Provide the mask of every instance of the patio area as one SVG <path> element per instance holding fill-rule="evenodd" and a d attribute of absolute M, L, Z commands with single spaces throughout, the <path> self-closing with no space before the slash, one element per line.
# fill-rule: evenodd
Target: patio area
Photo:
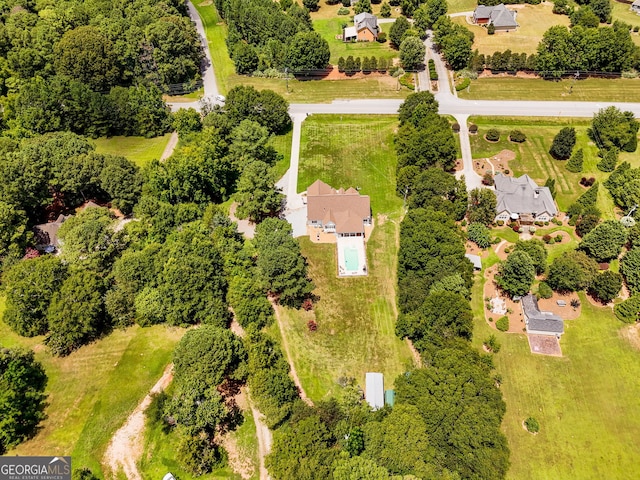
<path fill-rule="evenodd" d="M 336 243 L 338 263 L 338 276 L 343 277 L 362 276 L 367 275 L 366 254 L 364 241 L 364 237 L 337 237 Z"/>

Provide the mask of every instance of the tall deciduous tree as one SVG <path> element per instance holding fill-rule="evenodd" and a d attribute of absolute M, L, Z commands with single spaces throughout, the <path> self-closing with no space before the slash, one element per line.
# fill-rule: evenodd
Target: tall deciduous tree
<path fill-rule="evenodd" d="M 399 16 L 392 25 L 389 32 L 389 37 L 394 46 L 397 48 L 401 45 L 403 36 L 404 34 L 411 26 L 409 22 L 405 16 Z"/>
<path fill-rule="evenodd" d="M 500 288 L 511 296 L 524 295 L 528 292 L 535 278 L 535 268 L 530 256 L 525 251 L 513 251 L 499 269 L 499 274 L 496 278 L 496 282 Z"/>
<path fill-rule="evenodd" d="M 239 205 L 236 212 L 239 218 L 248 218 L 253 222 L 259 222 L 263 219 L 276 213 L 281 209 L 284 197 L 275 186 L 275 180 L 268 165 L 261 161 L 255 161 L 248 164 L 243 171 L 237 183 L 237 191 L 236 195 L 239 201 Z"/>
<path fill-rule="evenodd" d="M 546 271 L 547 251 L 543 242 L 537 239 L 532 239 L 530 240 L 525 240 L 516 242 L 515 251 L 522 251 L 527 253 L 531 259 L 538 275 Z"/>
<path fill-rule="evenodd" d="M 477 222 L 488 226 L 494 221 L 496 214 L 496 210 L 497 200 L 494 191 L 486 188 L 475 188 L 469 194 L 469 198 L 468 219 L 470 223 Z"/>
<path fill-rule="evenodd" d="M 620 254 L 622 247 L 626 242 L 627 238 L 627 232 L 624 226 L 620 222 L 613 220 L 607 220 L 597 226 L 583 237 L 579 248 L 584 251 L 598 262 L 606 261 L 615 258 Z"/>
<path fill-rule="evenodd" d="M 292 73 L 299 72 L 319 70 L 325 69 L 328 65 L 330 54 L 328 42 L 316 32 L 299 32 L 293 38 L 287 47 L 286 64 Z"/>
<path fill-rule="evenodd" d="M 548 276 L 546 281 L 554 290 L 561 291 L 575 291 L 588 288 L 592 283 L 598 271 L 598 267 L 597 263 L 583 252 L 579 251 L 574 251 L 555 258 L 550 266 Z"/>
<path fill-rule="evenodd" d="M 636 246 L 623 255 L 620 265 L 621 273 L 624 275 L 627 286 L 632 294 L 640 293 L 640 246 Z"/>
<path fill-rule="evenodd" d="M 236 86 L 228 92 L 225 106 L 225 110 L 229 119 L 237 126 L 241 121 L 247 119 L 252 120 L 268 128 L 271 133 L 282 133 L 290 127 L 291 123 L 291 119 L 288 113 L 289 104 L 279 95 L 272 91 L 268 90 L 258 91 L 250 86 Z"/>
<path fill-rule="evenodd" d="M 416 70 L 421 66 L 423 66 L 426 49 L 419 37 L 411 36 L 402 41 L 399 48 L 400 54 L 400 60 L 402 65 L 405 70 Z"/>

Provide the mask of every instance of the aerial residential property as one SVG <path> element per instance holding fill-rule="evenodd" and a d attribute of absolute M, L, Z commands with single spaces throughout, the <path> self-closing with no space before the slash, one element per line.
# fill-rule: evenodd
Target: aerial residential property
<path fill-rule="evenodd" d="M 354 16 L 354 25 L 349 27 L 344 27 L 343 38 L 344 42 L 358 41 L 371 42 L 377 40 L 379 34 L 381 30 L 378 24 L 378 20 L 376 16 L 366 12 L 364 12 Z"/>
<path fill-rule="evenodd" d="M 536 221 L 549 221 L 559 213 L 548 187 L 540 187 L 527 174 L 517 178 L 498 173 L 494 178 L 497 201 L 495 221 L 519 220 L 524 224 L 531 224 Z"/>

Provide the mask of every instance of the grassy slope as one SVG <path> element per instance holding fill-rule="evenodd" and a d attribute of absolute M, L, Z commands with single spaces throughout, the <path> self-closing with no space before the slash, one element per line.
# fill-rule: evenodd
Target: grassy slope
<path fill-rule="evenodd" d="M 391 48 L 389 40 L 385 43 L 371 42 L 364 42 L 346 43 L 341 40 L 336 39 L 336 35 L 342 35 L 342 23 L 347 21 L 349 17 L 337 17 L 330 19 L 313 21 L 314 29 L 329 43 L 331 54 L 330 62 L 336 66 L 339 58 L 351 55 L 355 58 L 364 56 L 390 59 L 398 57 L 398 51 Z M 385 23 L 380 25 L 382 27 L 382 31 L 388 33 L 392 23 Z M 353 26 L 352 21 L 348 25 Z"/>
<path fill-rule="evenodd" d="M 473 11 L 477 5 L 477 1 L 473 0 L 447 0 L 448 8 L 448 13 L 464 12 L 469 11 Z"/>
<path fill-rule="evenodd" d="M 502 344 L 501 352 L 494 357 L 497 371 L 503 378 L 502 391 L 508 407 L 502 428 L 508 439 L 511 452 L 511 466 L 507 479 L 583 479 L 592 478 L 625 479 L 636 471 L 640 448 L 636 440 L 640 434 L 640 417 L 637 407 L 640 385 L 636 380 L 640 374 L 639 352 L 631 347 L 618 333 L 623 326 L 607 307 L 594 307 L 582 296 L 582 316 L 566 323 L 566 332 L 561 341 L 564 357 L 559 358 L 531 355 L 525 335 L 499 333 L 487 325 L 483 318 L 482 281 L 477 280 L 474 286 L 472 301 L 476 318 L 474 332 L 474 342 L 480 349 L 481 341 L 494 333 Z M 541 425 L 541 432 L 535 436 L 529 434 L 521 426 L 522 420 L 533 415 Z M 491 254 L 485 266 L 497 262 L 496 254 Z"/>
<path fill-rule="evenodd" d="M 243 76 L 235 74 L 233 63 L 229 57 L 225 41 L 226 35 L 226 26 L 221 22 L 213 5 L 208 2 L 196 3 L 195 5 L 203 21 L 206 31 L 215 71 L 216 78 L 219 89 L 224 95 L 230 89 L 237 85 L 250 85 L 260 90 L 265 89 L 270 89 L 281 95 L 290 102 L 328 102 L 337 98 L 405 98 L 410 92 L 405 86 L 396 92 L 396 81 L 390 81 L 388 76 L 357 79 L 337 80 L 328 81 L 310 80 L 306 81 L 290 80 L 286 82 L 282 79 L 268 79 Z"/>
<path fill-rule="evenodd" d="M 142 329 L 138 327 L 115 331 L 107 337 L 83 348 L 65 358 L 53 358 L 41 344 L 43 337 L 23 338 L 13 333 L 4 323 L 0 322 L 0 336 L 2 346 L 19 346 L 36 349 L 36 357 L 44 366 L 49 379 L 47 389 L 49 405 L 46 410 L 47 418 L 42 424 L 41 429 L 33 439 L 20 445 L 9 453 L 19 455 L 72 454 L 76 466 L 88 466 L 95 472 L 100 472 L 100 462 L 110 438 L 161 375 L 166 365 L 170 362 L 173 348 L 184 332 L 180 329 L 170 329 L 160 326 Z M 4 298 L 0 310 L 4 310 Z"/>
<path fill-rule="evenodd" d="M 528 174 L 541 185 L 550 177 L 556 179 L 556 200 L 561 211 L 565 211 L 585 190 L 578 184 L 582 176 L 594 177 L 602 183 L 610 174 L 599 171 L 596 166 L 599 161 L 597 154 L 597 148 L 587 136 L 588 119 L 521 119 L 490 117 L 475 117 L 469 120 L 479 125 L 479 134 L 470 138 L 474 158 L 482 158 L 494 155 L 503 149 L 509 149 L 516 152 L 516 160 L 509 163 L 516 175 Z M 575 126 L 577 134 L 576 148 L 583 148 L 585 156 L 584 169 L 582 173 L 572 173 L 565 169 L 565 161 L 554 160 L 548 153 L 554 136 L 561 128 L 568 125 Z M 615 218 L 613 200 L 603 186 L 599 191 L 598 206 L 606 218 Z M 527 134 L 527 141 L 522 144 L 516 144 L 508 141 L 507 137 L 510 130 L 516 128 Z M 484 140 L 483 135 L 490 128 L 496 128 L 502 132 L 501 140 L 494 144 Z M 630 162 L 634 167 L 640 166 L 640 159 L 637 154 L 622 153 L 619 159 Z"/>
<path fill-rule="evenodd" d="M 104 137 L 92 140 L 96 147 L 96 153 L 119 155 L 124 156 L 141 167 L 149 163 L 151 160 L 160 158 L 170 138 L 170 134 L 158 137 L 150 138 L 130 136 L 131 137 L 119 136 L 106 138 Z"/>
<path fill-rule="evenodd" d="M 354 16 L 354 9 L 350 7 L 350 11 L 349 15 L 339 16 L 337 13 L 340 8 L 343 7 L 342 2 L 335 5 L 328 5 L 322 0 L 319 1 L 320 8 L 315 12 L 311 12 L 311 17 L 313 21 L 327 19 L 338 18 L 347 21 Z M 378 16 L 380 18 L 379 14 L 382 3 L 381 1 L 380 3 L 371 5 L 373 14 Z M 395 18 L 401 15 L 399 7 L 391 7 L 391 18 Z M 303 5 L 299 0 L 298 4 Z M 462 0 L 466 2 L 470 0 Z"/>
<path fill-rule="evenodd" d="M 392 117 L 367 117 L 311 116 L 303 125 L 299 183 L 301 190 L 318 178 L 336 187 L 360 186 L 362 193 L 371 195 L 376 226 L 367 244 L 368 277 L 344 279 L 336 277 L 336 253 L 334 244 L 314 245 L 306 238 L 301 239 L 302 251 L 309 261 L 310 275 L 316 286 L 314 293 L 320 298 L 312 312 L 279 309 L 297 372 L 308 395 L 316 401 L 331 393 L 338 378 L 343 375 L 355 377 L 362 386 L 366 371 L 379 371 L 385 373 L 388 383 L 405 370 L 411 359 L 408 347 L 394 336 L 397 247 L 401 200 L 394 195 L 395 183 L 395 157 L 393 153 L 392 136 L 397 120 Z M 307 330 L 306 321 L 314 317 L 318 324 L 318 330 L 312 334 Z M 274 336 L 279 336 L 278 328 L 273 327 Z"/>
<path fill-rule="evenodd" d="M 512 76 L 492 78 L 481 78 L 472 81 L 468 91 L 457 92 L 460 98 L 469 99 L 508 100 L 593 101 L 629 102 L 640 97 L 640 79 L 612 79 L 592 78 L 576 81 L 568 79 L 559 81 L 544 80 L 537 78 L 518 78 Z"/>
<path fill-rule="evenodd" d="M 539 43 L 545 31 L 553 25 L 562 25 L 569 26 L 570 21 L 567 15 L 553 15 L 552 10 L 552 3 L 548 3 L 536 5 L 525 5 L 517 10 L 517 21 L 520 26 L 515 31 L 505 32 L 497 32 L 493 35 L 488 35 L 487 28 L 468 24 L 465 17 L 454 17 L 453 21 L 467 28 L 475 34 L 473 48 L 478 50 L 480 54 L 492 54 L 496 51 L 502 51 L 510 49 L 514 52 L 531 54 L 536 52 Z"/>
<path fill-rule="evenodd" d="M 283 156 L 283 159 L 279 161 L 274 165 L 273 170 L 276 178 L 279 179 L 286 173 L 290 165 L 292 141 L 292 130 L 283 135 L 273 136 L 270 141 L 271 146 L 275 148 L 277 152 Z"/>

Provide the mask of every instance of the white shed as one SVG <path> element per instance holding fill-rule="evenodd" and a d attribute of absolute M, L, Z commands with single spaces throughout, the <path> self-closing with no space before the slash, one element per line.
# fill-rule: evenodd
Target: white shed
<path fill-rule="evenodd" d="M 368 372 L 366 376 L 365 398 L 368 403 L 375 411 L 384 407 L 384 382 L 382 373 Z"/>

